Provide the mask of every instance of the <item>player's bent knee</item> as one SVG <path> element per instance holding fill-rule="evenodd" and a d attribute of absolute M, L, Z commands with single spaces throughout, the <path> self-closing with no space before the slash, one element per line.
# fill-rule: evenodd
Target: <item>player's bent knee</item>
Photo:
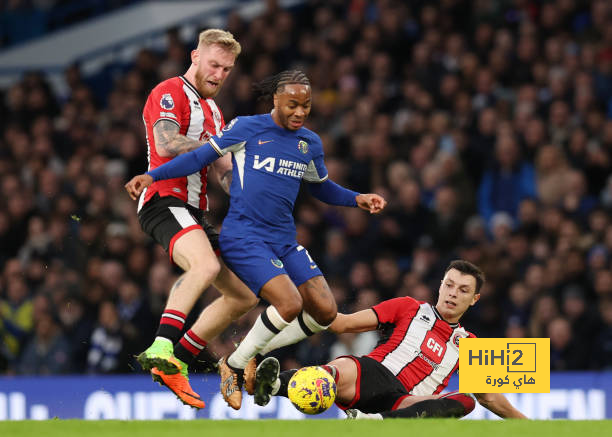
<path fill-rule="evenodd" d="M 197 262 L 192 264 L 192 266 L 189 270 L 188 273 L 197 277 L 199 282 L 203 283 L 205 287 L 206 286 L 213 282 L 219 273 L 221 268 L 219 263 L 216 259 L 205 263 Z"/>
<path fill-rule="evenodd" d="M 296 318 L 301 311 L 303 303 L 300 295 L 289 296 L 281 302 L 274 305 L 281 316 L 285 321 L 289 322 Z"/>
<path fill-rule="evenodd" d="M 311 314 L 317 323 L 323 326 L 329 326 L 335 319 L 337 315 L 337 303 L 333 300 L 326 303 L 319 308 L 316 314 Z"/>
<path fill-rule="evenodd" d="M 251 309 L 258 304 L 259 300 L 254 294 L 249 294 L 247 298 L 247 296 L 238 300 L 237 301 L 239 306 L 244 309 L 244 313 L 245 312 Z"/>
<path fill-rule="evenodd" d="M 226 298 L 229 304 L 228 307 L 232 308 L 232 312 L 238 317 L 247 312 L 255 306 L 256 306 L 259 300 L 255 295 L 251 294 L 250 296 L 238 299 L 236 298 Z"/>

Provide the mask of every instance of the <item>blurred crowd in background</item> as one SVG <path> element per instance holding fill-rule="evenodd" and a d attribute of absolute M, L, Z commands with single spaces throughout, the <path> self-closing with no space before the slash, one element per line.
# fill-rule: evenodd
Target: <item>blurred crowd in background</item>
<path fill-rule="evenodd" d="M 253 96 L 252 83 L 287 68 L 304 69 L 312 82 L 314 104 L 307 126 L 322 136 L 330 179 L 355 190 L 382 194 L 390 203 L 383 215 L 371 216 L 362 210 L 327 206 L 303 193 L 295 209 L 298 237 L 324 272 L 342 313 L 365 309 L 385 299 L 406 295 L 434 303 L 441 277 L 450 259 L 463 258 L 482 266 L 488 279 L 479 302 L 467 312 L 461 324 L 480 337 L 550 337 L 552 370 L 612 369 L 612 3 L 605 0 L 476 0 L 472 1 L 312 0 L 288 11 L 268 0 L 266 12 L 246 23 L 236 14 L 229 14 L 225 28 L 233 33 L 244 49 L 216 102 L 229 122 L 234 116 L 270 111 L 271 104 Z M 83 76 L 77 64 L 64 71 L 69 94 L 56 95 L 43 75 L 34 71 L 0 94 L 0 363 L 3 373 L 29 374 L 139 372 L 132 357 L 150 345 L 171 284 L 180 275 L 163 250 L 140 231 L 135 206 L 124 191 L 123 183 L 147 168 L 142 110 L 147 94 L 160 81 L 185 72 L 195 41 L 182 41 L 176 28 L 168 32 L 166 52 L 141 51 L 130 65 L 116 66 L 103 82 Z M 377 333 L 335 335 L 325 332 L 276 353 L 285 368 L 322 362 L 339 355 L 367 353 L 378 340 Z M 216 357 L 230 352 L 261 311 L 255 308 L 207 347 Z M 220 226 L 229 202 L 213 179 L 209 192 L 211 221 Z M 211 302 L 218 294 L 212 287 L 201 297 L 198 309 Z"/>

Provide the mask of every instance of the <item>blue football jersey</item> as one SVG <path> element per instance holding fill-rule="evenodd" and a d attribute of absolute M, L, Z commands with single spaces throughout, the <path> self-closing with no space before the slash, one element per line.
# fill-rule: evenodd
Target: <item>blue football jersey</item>
<path fill-rule="evenodd" d="M 233 164 L 233 177 L 230 191 L 231 199 L 229 211 L 223 223 L 223 231 L 240 238 L 254 236 L 270 242 L 295 241 L 296 231 L 292 213 L 302 180 L 318 183 L 325 181 L 328 175 L 324 162 L 324 157 L 321 139 L 317 134 L 304 127 L 294 131 L 279 127 L 273 120 L 269 113 L 251 116 L 237 117 L 225 126 L 220 135 L 210 137 L 209 143 L 221 157 L 231 151 Z"/>

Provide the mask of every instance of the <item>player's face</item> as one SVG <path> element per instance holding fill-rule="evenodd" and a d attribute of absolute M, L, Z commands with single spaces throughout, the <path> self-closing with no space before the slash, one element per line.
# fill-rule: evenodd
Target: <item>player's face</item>
<path fill-rule="evenodd" d="M 211 45 L 209 46 L 203 45 L 197 49 L 192 51 L 192 62 L 197 68 L 195 74 L 195 85 L 203 98 L 211 98 L 216 96 L 220 90 L 222 85 L 234 66 L 235 60 L 234 54 L 230 51 L 218 45 Z"/>
<path fill-rule="evenodd" d="M 455 269 L 450 269 L 443 278 L 439 290 L 439 297 L 436 306 L 436 308 L 445 320 L 450 323 L 456 323 L 470 306 L 474 305 L 481 296 L 475 293 L 476 287 L 476 278 L 471 275 L 462 273 Z"/>
<path fill-rule="evenodd" d="M 284 128 L 295 131 L 302 127 L 310 112 L 311 108 L 311 90 L 309 85 L 290 84 L 282 87 L 274 96 L 274 104 L 277 121 Z"/>

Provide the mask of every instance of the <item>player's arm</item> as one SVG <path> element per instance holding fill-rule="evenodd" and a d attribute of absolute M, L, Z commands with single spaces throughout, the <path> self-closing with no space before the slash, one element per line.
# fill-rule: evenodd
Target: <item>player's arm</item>
<path fill-rule="evenodd" d="M 481 394 L 474 393 L 474 395 L 481 405 L 499 416 L 503 418 L 512 418 L 527 419 L 527 417 L 514 407 L 512 405 L 503 394 L 497 393 L 479 393 Z"/>
<path fill-rule="evenodd" d="M 227 154 L 212 163 L 211 166 L 215 171 L 219 183 L 223 190 L 229 195 L 230 193 L 230 188 L 232 180 L 232 163 L 230 154 Z"/>
<path fill-rule="evenodd" d="M 153 132 L 157 154 L 161 157 L 173 157 L 196 149 L 201 146 L 201 142 L 187 137 L 183 135 L 179 134 L 180 127 L 177 123 L 169 120 L 161 119 L 153 126 Z"/>
<path fill-rule="evenodd" d="M 207 166 L 221 156 L 218 146 L 214 145 L 212 138 L 209 142 L 190 152 L 183 154 L 160 166 L 144 174 L 135 176 L 124 186 L 130 196 L 134 200 L 141 194 L 143 190 L 154 182 L 160 180 L 170 179 L 187 176 L 196 172 Z"/>
<path fill-rule="evenodd" d="M 333 323 L 329 326 L 329 330 L 337 334 L 351 332 L 355 333 L 376 330 L 378 326 L 379 322 L 377 315 L 372 309 L 367 309 L 350 314 L 346 314 L 338 313 L 336 318 Z"/>
<path fill-rule="evenodd" d="M 315 197 L 325 203 L 333 205 L 354 207 L 358 207 L 372 213 L 379 213 L 387 205 L 385 199 L 377 194 L 361 194 L 345 188 L 326 178 L 322 183 L 308 183 L 309 192 Z"/>
<path fill-rule="evenodd" d="M 379 213 L 386 205 L 386 201 L 380 196 L 376 194 L 361 194 L 343 187 L 328 179 L 328 172 L 324 162 L 324 156 L 323 147 L 320 136 L 316 135 L 312 138 L 313 156 L 302 179 L 309 183 L 308 188 L 312 195 L 323 202 L 333 205 L 354 207 L 358 207 L 373 213 Z"/>

